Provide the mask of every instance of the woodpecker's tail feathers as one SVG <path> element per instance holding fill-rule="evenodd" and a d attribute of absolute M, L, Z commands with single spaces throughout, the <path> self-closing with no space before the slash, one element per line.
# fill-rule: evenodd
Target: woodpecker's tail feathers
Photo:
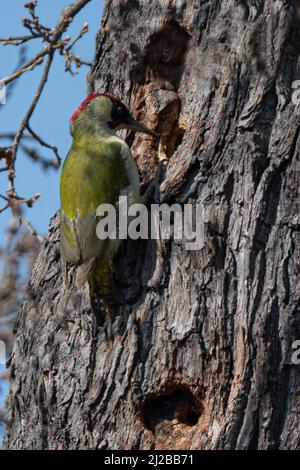
<path fill-rule="evenodd" d="M 89 260 L 88 260 L 77 267 L 76 276 L 76 286 L 78 289 L 82 288 L 87 281 L 90 273 L 94 268 L 95 264 L 95 259 L 93 258 Z"/>
<path fill-rule="evenodd" d="M 88 278 L 92 307 L 97 317 L 99 325 L 103 324 L 108 318 L 113 318 L 118 311 L 118 305 L 112 269 L 111 260 L 109 256 L 105 254 L 98 258 Z"/>

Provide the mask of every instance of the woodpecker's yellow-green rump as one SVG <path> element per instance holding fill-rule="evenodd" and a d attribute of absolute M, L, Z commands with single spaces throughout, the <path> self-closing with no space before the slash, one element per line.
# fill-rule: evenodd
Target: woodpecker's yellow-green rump
<path fill-rule="evenodd" d="M 120 196 L 127 196 L 129 205 L 139 202 L 140 195 L 138 170 L 127 143 L 115 134 L 116 130 L 127 128 L 153 135 L 152 131 L 133 119 L 125 105 L 119 100 L 108 94 L 95 93 L 89 96 L 79 107 L 73 115 L 71 121 L 72 145 L 62 168 L 60 187 L 61 204 L 60 245 L 64 281 L 66 285 L 66 262 L 77 265 L 76 283 L 79 288 L 87 281 L 93 291 L 97 285 L 105 301 L 111 295 L 112 283 L 111 261 L 119 246 L 120 240 L 100 240 L 96 233 L 96 227 L 99 220 L 96 215 L 96 210 L 99 205 L 108 203 L 114 205 L 118 212 L 118 201 Z"/>

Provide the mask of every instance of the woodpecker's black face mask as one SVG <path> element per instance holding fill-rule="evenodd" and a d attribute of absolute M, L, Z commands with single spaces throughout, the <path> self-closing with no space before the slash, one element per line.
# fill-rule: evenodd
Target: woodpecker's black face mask
<path fill-rule="evenodd" d="M 131 115 L 127 107 L 120 101 L 116 101 L 113 105 L 111 117 L 112 117 L 111 122 L 109 123 L 112 128 L 117 130 L 120 129 L 130 129 L 139 132 L 154 136 L 158 136 L 156 134 L 141 123 L 135 120 Z"/>
<path fill-rule="evenodd" d="M 113 103 L 110 126 L 114 129 L 118 127 L 123 124 L 129 124 L 133 119 L 127 107 L 120 101 L 117 101 Z"/>

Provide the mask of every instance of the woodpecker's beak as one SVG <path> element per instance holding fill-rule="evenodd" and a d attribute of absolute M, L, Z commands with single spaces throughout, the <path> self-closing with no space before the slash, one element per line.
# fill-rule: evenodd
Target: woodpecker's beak
<path fill-rule="evenodd" d="M 129 119 L 127 123 L 124 124 L 124 127 L 128 129 L 134 130 L 134 131 L 143 133 L 156 137 L 159 135 L 154 132 L 141 123 L 137 121 L 132 118 Z"/>

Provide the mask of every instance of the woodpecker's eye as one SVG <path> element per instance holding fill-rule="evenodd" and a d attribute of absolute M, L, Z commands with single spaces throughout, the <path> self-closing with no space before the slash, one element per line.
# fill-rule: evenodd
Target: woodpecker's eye
<path fill-rule="evenodd" d="M 125 105 L 121 102 L 115 102 L 113 105 L 111 116 L 110 126 L 114 129 L 120 125 L 126 123 L 130 121 L 130 115 L 129 111 Z"/>

